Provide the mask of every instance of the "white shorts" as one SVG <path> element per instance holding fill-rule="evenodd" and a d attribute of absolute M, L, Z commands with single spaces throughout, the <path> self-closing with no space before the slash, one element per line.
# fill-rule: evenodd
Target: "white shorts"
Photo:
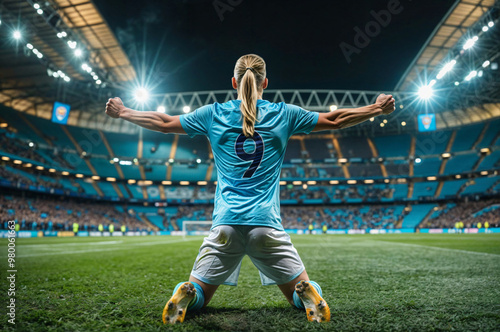
<path fill-rule="evenodd" d="M 236 286 L 238 279 L 243 256 L 248 255 L 260 273 L 262 285 L 284 284 L 298 277 L 305 269 L 297 251 L 292 244 L 289 235 L 283 231 L 268 227 L 230 225 L 222 225 L 213 228 L 204 240 L 190 275 L 205 283 L 215 285 L 222 284 Z"/>

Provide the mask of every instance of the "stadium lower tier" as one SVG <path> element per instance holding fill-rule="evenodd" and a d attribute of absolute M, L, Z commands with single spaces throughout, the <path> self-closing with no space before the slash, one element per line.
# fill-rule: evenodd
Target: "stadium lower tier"
<path fill-rule="evenodd" d="M 21 230 L 38 231 L 72 231 L 75 223 L 79 224 L 79 230 L 98 231 L 101 224 L 107 231 L 111 224 L 117 232 L 124 225 L 128 231 L 181 231 L 184 221 L 210 221 L 213 210 L 212 205 L 186 205 L 159 207 L 140 205 L 127 205 L 91 200 L 78 199 L 61 196 L 47 197 L 29 193 L 25 195 L 11 194 L 1 194 L 0 199 L 0 229 L 8 230 L 8 221 L 15 220 Z M 287 229 L 306 229 L 311 225 L 317 229 L 326 225 L 328 229 L 346 229 L 453 228 L 457 221 L 462 221 L 465 227 L 473 227 L 480 223 L 488 222 L 491 228 L 500 225 L 500 197 L 487 200 L 471 201 L 459 201 L 443 203 L 407 204 L 340 205 L 294 206 L 281 206 L 282 225 Z"/>

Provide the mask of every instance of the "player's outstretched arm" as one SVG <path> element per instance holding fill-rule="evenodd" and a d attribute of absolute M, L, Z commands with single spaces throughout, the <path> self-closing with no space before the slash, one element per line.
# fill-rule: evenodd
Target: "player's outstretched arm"
<path fill-rule="evenodd" d="M 185 134 L 185 132 L 181 125 L 179 116 L 172 116 L 162 113 L 150 111 L 138 111 L 128 108 L 126 108 L 120 98 L 116 97 L 108 100 L 105 113 L 112 118 L 120 118 L 128 121 L 147 129 L 167 133 L 178 133 Z"/>
<path fill-rule="evenodd" d="M 378 115 L 392 113 L 395 109 L 395 101 L 392 95 L 380 94 L 374 104 L 363 107 L 350 109 L 340 109 L 327 113 L 320 113 L 317 124 L 313 131 L 317 131 L 339 129 L 350 127 L 358 124 Z"/>

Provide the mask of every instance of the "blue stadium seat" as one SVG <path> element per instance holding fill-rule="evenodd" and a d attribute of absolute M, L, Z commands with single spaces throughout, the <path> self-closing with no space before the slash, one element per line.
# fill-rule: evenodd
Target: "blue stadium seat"
<path fill-rule="evenodd" d="M 338 139 L 339 143 L 344 158 L 352 158 L 354 157 L 368 159 L 374 157 L 368 143 L 368 140 L 364 137 L 343 137 Z"/>
<path fill-rule="evenodd" d="M 373 140 L 379 153 L 379 156 L 384 157 L 408 157 L 410 148 L 411 140 L 411 136 L 404 134 L 403 135 L 391 136 L 386 136 L 374 137 Z"/>
<path fill-rule="evenodd" d="M 465 126 L 458 129 L 456 135 L 455 140 L 451 149 L 451 152 L 457 152 L 471 150 L 472 146 L 477 139 L 481 132 L 484 127 L 484 123 L 479 123 L 481 124 L 477 124 Z"/>
<path fill-rule="evenodd" d="M 438 183 L 437 181 L 433 181 L 431 182 L 419 182 L 414 184 L 413 195 L 412 199 L 417 199 L 421 197 L 433 197 L 435 193 Z"/>
<path fill-rule="evenodd" d="M 475 184 L 470 184 L 472 185 L 467 186 L 461 194 L 463 197 L 463 195 L 474 194 L 484 193 L 488 191 L 488 189 L 492 187 L 500 177 L 500 176 L 495 176 L 497 177 L 487 177 L 477 178 L 474 180 Z"/>
<path fill-rule="evenodd" d="M 173 165 L 172 171 L 172 175 L 171 179 L 174 181 L 201 181 L 205 180 L 206 175 L 208 167 L 206 164 L 202 164 L 194 165 L 194 167 L 190 167 L 187 165 L 179 165 L 175 164 L 177 165 Z"/>
<path fill-rule="evenodd" d="M 425 133 L 421 133 L 416 136 L 415 149 L 415 155 L 418 156 L 432 155 L 441 154 L 445 151 L 448 143 L 452 134 L 452 131 L 435 131 L 433 132 Z"/>
<path fill-rule="evenodd" d="M 445 198 L 451 198 L 452 196 L 456 196 L 458 191 L 462 186 L 464 184 L 468 181 L 464 179 L 459 180 L 445 181 L 440 194 L 438 198 L 442 199 Z"/>
<path fill-rule="evenodd" d="M 402 228 L 414 228 L 418 226 L 418 225 L 425 217 L 437 204 L 421 204 L 417 205 L 413 205 L 411 212 L 403 218 Z"/>
<path fill-rule="evenodd" d="M 332 140 L 325 139 L 319 138 L 307 138 L 309 139 L 304 139 L 304 143 L 307 151 L 309 154 L 309 158 L 316 161 L 321 161 L 325 159 L 334 157 L 329 152 L 328 144 L 332 145 Z"/>
<path fill-rule="evenodd" d="M 458 174 L 464 172 L 470 172 L 477 161 L 479 157 L 478 157 L 477 153 L 473 152 L 474 153 L 468 153 L 464 155 L 453 156 L 447 161 L 444 173 L 445 175 Z"/>
<path fill-rule="evenodd" d="M 133 158 L 137 157 L 138 147 L 138 142 L 139 140 L 138 133 L 129 133 L 125 134 L 121 133 L 114 133 L 106 132 L 105 135 L 112 150 L 115 157 L 126 157 Z"/>
<path fill-rule="evenodd" d="M 496 150 L 498 151 L 494 151 L 489 155 L 485 157 L 479 166 L 477 170 L 479 171 L 484 170 L 488 170 L 500 167 L 500 150 Z"/>
<path fill-rule="evenodd" d="M 488 147 L 494 145 L 494 140 L 497 136 L 499 132 L 500 124 L 500 119 L 496 119 L 498 120 L 491 121 L 489 126 L 486 132 L 481 141 L 477 146 L 477 148 L 483 148 Z"/>
<path fill-rule="evenodd" d="M 441 163 L 441 159 L 438 157 L 427 157 L 429 158 L 422 157 L 420 163 L 414 163 L 414 176 L 432 176 L 438 174 Z"/>

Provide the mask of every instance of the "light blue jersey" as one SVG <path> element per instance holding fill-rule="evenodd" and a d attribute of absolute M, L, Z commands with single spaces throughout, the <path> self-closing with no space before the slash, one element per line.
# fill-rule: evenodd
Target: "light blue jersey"
<path fill-rule="evenodd" d="M 318 120 L 318 112 L 309 112 L 297 106 L 282 103 L 278 104 L 263 100 L 257 101 L 258 117 L 253 138 L 246 138 L 242 132 L 242 117 L 240 109 L 241 100 L 233 100 L 222 104 L 218 103 L 204 106 L 189 114 L 179 116 L 183 128 L 189 136 L 206 135 L 211 143 L 218 175 L 212 228 L 221 225 L 240 225 L 267 226 L 282 230 L 280 213 L 279 186 L 280 173 L 288 141 L 292 135 L 302 133 L 308 134 L 314 129 Z"/>

